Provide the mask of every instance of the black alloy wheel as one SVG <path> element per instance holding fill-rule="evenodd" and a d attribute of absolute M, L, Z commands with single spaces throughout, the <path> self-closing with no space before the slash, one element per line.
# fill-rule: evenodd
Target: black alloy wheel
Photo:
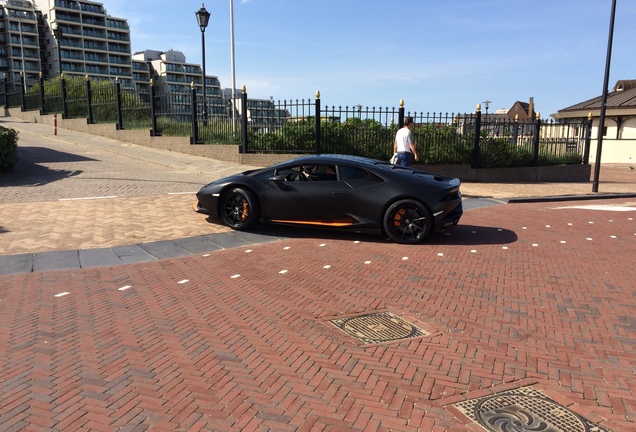
<path fill-rule="evenodd" d="M 259 218 L 259 208 L 258 201 L 250 191 L 240 188 L 233 188 L 224 194 L 221 201 L 221 215 L 224 223 L 228 226 L 236 230 L 247 230 L 256 224 Z"/>
<path fill-rule="evenodd" d="M 432 231 L 434 222 L 431 211 L 424 205 L 417 201 L 408 199 L 398 201 L 394 203 L 386 210 L 383 221 L 383 226 L 386 233 L 390 239 L 398 243 L 407 244 L 412 244 L 424 241 Z"/>

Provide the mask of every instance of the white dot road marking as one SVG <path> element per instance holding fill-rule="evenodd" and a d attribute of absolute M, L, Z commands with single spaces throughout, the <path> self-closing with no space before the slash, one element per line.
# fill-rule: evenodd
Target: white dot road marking
<path fill-rule="evenodd" d="M 402 261 L 404 261 L 408 260 L 408 257 L 404 257 L 403 256 Z"/>
<path fill-rule="evenodd" d="M 241 276 L 239 275 L 241 274 L 235 274 L 231 276 L 230 275 L 230 279 L 235 279 Z"/>
<path fill-rule="evenodd" d="M 131 286 L 129 285 L 124 286 L 117 289 L 120 291 L 124 291 L 131 288 Z"/>
<path fill-rule="evenodd" d="M 471 250 L 471 253 L 477 253 L 477 250 Z"/>
<path fill-rule="evenodd" d="M 371 261 L 365 261 L 365 262 L 363 263 L 367 265 L 371 263 Z"/>
<path fill-rule="evenodd" d="M 291 247 L 287 246 L 282 249 L 286 250 L 289 250 L 290 248 Z"/>
<path fill-rule="evenodd" d="M 282 270 L 278 273 L 281 274 L 285 274 L 289 271 L 287 270 Z"/>
<path fill-rule="evenodd" d="M 244 253 L 250 253 L 254 250 L 248 249 L 244 251 L 246 252 Z"/>
<path fill-rule="evenodd" d="M 319 247 L 324 247 L 327 245 L 323 243 L 324 244 L 320 244 Z"/>
<path fill-rule="evenodd" d="M 190 279 L 186 279 L 182 280 L 176 283 L 180 284 L 184 284 L 190 281 L 188 280 Z"/>
<path fill-rule="evenodd" d="M 502 249 L 504 250 L 508 250 L 508 247 L 507 246 L 503 246 Z"/>
<path fill-rule="evenodd" d="M 327 265 L 323 266 L 324 269 L 328 269 L 331 268 L 331 265 Z"/>
<path fill-rule="evenodd" d="M 70 292 L 64 292 L 56 294 L 55 293 L 54 297 L 59 298 L 70 294 Z"/>
<path fill-rule="evenodd" d="M 445 255 L 442 253 L 439 253 L 436 255 L 440 257 L 443 256 Z"/>

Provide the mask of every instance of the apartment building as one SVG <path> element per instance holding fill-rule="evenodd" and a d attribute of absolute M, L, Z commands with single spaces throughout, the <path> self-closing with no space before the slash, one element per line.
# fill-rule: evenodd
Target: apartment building
<path fill-rule="evenodd" d="M 108 14 L 102 3 L 85 0 L 35 0 L 35 4 L 43 16 L 44 25 L 43 30 L 46 70 L 48 76 L 56 76 L 60 74 L 88 76 L 96 80 L 118 77 L 123 85 L 132 84 L 132 59 L 129 27 L 126 19 L 113 17 Z M 58 29 L 60 40 L 56 39 L 54 30 Z"/>
<path fill-rule="evenodd" d="M 130 31 L 127 20 L 110 16 L 102 3 L 88 0 L 0 0 L 0 73 L 4 73 L 14 89 L 21 76 L 25 77 L 26 87 L 39 80 L 40 72 L 44 78 L 58 77 L 62 72 L 66 76 L 87 76 L 95 80 L 101 80 L 118 78 L 122 86 L 135 88 L 140 98 L 148 103 L 151 78 L 155 82 L 158 95 L 169 96 L 167 101 L 175 111 L 190 113 L 189 97 L 183 97 L 184 93 L 190 93 L 193 83 L 200 98 L 203 93 L 202 67 L 198 64 L 188 63 L 183 53 L 175 50 L 159 51 L 153 50 L 131 53 Z M 232 102 L 231 97 L 224 98 L 218 76 L 205 76 L 206 109 L 208 117 L 232 118 L 232 108 L 237 118 L 242 111 L 239 100 Z M 267 126 L 281 122 L 286 115 L 274 109 L 271 100 L 248 100 L 249 121 Z M 199 113 L 204 108 L 200 102 Z"/>
<path fill-rule="evenodd" d="M 189 93 L 193 82 L 198 95 L 202 95 L 203 91 L 202 78 L 202 70 L 200 65 L 186 62 L 186 57 L 182 52 L 174 50 L 162 51 L 147 50 L 134 53 L 133 57 L 133 68 L 136 72 L 143 68 L 142 64 L 148 64 L 149 72 L 153 79 L 159 94 L 174 94 Z M 215 76 L 206 76 L 206 102 L 208 117 L 228 117 L 228 106 L 223 98 L 219 79 Z M 134 81 L 138 89 L 143 85 L 143 81 Z M 135 78 L 145 79 L 145 74 L 135 74 Z M 189 109 L 189 105 L 183 105 L 184 112 Z"/>
<path fill-rule="evenodd" d="M 2 0 L 0 4 L 0 70 L 10 81 L 19 81 L 21 74 L 28 81 L 38 80 L 42 65 L 42 53 L 40 47 L 40 37 L 39 28 L 43 23 L 41 15 L 37 12 L 33 2 L 25 0 Z"/>
<path fill-rule="evenodd" d="M 262 131 L 267 131 L 270 127 L 282 125 L 290 115 L 288 111 L 277 107 L 272 98 L 268 99 L 247 99 L 246 110 L 248 121 L 253 127 L 260 127 Z M 222 89 L 224 98 L 229 101 L 231 109 L 234 108 L 237 119 L 243 111 L 242 95 L 242 90 L 236 89 L 233 91 L 237 99 L 233 100 L 231 88 Z"/>

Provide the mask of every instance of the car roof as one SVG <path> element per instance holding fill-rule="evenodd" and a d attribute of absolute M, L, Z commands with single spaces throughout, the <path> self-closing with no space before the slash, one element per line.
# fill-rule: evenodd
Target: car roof
<path fill-rule="evenodd" d="M 344 163 L 352 163 L 361 165 L 374 166 L 386 164 L 387 166 L 390 163 L 377 160 L 359 156 L 335 154 L 319 154 L 317 155 L 311 155 L 303 156 L 285 161 L 284 164 L 295 163 L 305 163 L 309 164 L 322 163 L 331 163 L 335 164 Z"/>
<path fill-rule="evenodd" d="M 366 167 L 377 174 L 380 174 L 380 171 L 386 175 L 413 176 L 412 179 L 418 178 L 440 180 L 447 180 L 452 178 L 409 167 L 405 167 L 391 164 L 387 161 L 383 161 L 359 156 L 336 154 L 319 154 L 317 155 L 308 155 L 295 158 L 261 169 L 242 173 L 245 174 L 254 174 L 281 167 L 298 164 L 305 165 L 334 164 L 347 164 L 362 167 Z"/>

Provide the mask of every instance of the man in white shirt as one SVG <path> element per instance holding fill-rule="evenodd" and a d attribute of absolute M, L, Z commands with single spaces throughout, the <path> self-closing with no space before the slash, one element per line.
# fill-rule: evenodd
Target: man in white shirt
<path fill-rule="evenodd" d="M 410 166 L 411 154 L 413 154 L 416 161 L 419 160 L 413 141 L 413 136 L 411 130 L 414 124 L 413 119 L 411 116 L 405 118 L 403 127 L 397 132 L 394 144 L 394 153 L 397 153 L 398 157 L 397 165 L 405 166 L 406 167 Z"/>

